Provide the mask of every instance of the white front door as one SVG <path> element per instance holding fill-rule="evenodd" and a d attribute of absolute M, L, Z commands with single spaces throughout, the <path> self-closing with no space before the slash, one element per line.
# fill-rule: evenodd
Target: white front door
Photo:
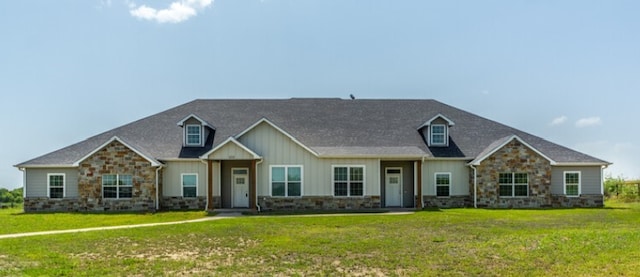
<path fill-rule="evenodd" d="M 386 168 L 385 197 L 385 202 L 387 207 L 398 207 L 402 206 L 402 170 L 399 168 Z"/>
<path fill-rule="evenodd" d="M 248 208 L 249 204 L 249 190 L 248 169 L 244 168 L 233 168 L 232 171 L 233 203 L 233 208 Z"/>

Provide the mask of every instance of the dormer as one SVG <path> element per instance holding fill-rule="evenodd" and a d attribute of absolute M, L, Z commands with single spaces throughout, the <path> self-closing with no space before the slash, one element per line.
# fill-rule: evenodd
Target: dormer
<path fill-rule="evenodd" d="M 426 142 L 429 147 L 449 147 L 449 129 L 456 124 L 455 123 L 442 114 L 438 114 L 426 122 L 419 128 Z"/>
<path fill-rule="evenodd" d="M 192 114 L 186 117 L 177 123 L 177 125 L 183 128 L 183 147 L 204 147 L 206 139 L 211 130 L 215 130 L 215 128 L 207 122 L 196 115 Z"/>

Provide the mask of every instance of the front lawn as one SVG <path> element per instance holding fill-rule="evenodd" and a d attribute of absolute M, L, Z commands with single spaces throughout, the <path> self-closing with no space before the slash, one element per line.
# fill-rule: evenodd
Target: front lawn
<path fill-rule="evenodd" d="M 316 217 L 288 216 L 252 216 L 189 224 L 0 240 L 0 275 L 141 275 L 145 276 L 216 275 L 270 276 L 316 275 L 389 276 L 400 275 L 459 276 L 636 276 L 640 267 L 640 204 L 616 204 L 616 206 L 602 209 L 510 210 L 454 209 L 420 212 L 409 215 L 337 215 Z"/>

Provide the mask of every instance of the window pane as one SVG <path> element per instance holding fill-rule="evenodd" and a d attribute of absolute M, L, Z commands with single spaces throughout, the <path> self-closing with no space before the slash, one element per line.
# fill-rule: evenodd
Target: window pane
<path fill-rule="evenodd" d="M 365 170 L 361 167 L 351 167 L 350 170 L 350 181 L 363 181 L 364 179 L 363 172 Z"/>
<path fill-rule="evenodd" d="M 49 183 L 50 187 L 63 187 L 64 185 L 64 177 L 61 175 L 50 175 L 49 178 Z"/>
<path fill-rule="evenodd" d="M 528 174 L 526 173 L 516 173 L 515 176 L 515 183 L 518 184 L 528 184 Z"/>
<path fill-rule="evenodd" d="M 289 167 L 288 170 L 288 181 L 293 181 L 297 182 L 301 181 L 301 168 L 299 167 Z"/>
<path fill-rule="evenodd" d="M 351 182 L 350 187 L 350 196 L 362 196 L 363 194 L 363 183 L 357 182 Z"/>
<path fill-rule="evenodd" d="M 132 196 L 132 187 L 125 187 L 121 186 L 119 189 L 119 198 L 131 198 Z"/>
<path fill-rule="evenodd" d="M 347 183 L 345 182 L 336 182 L 335 185 L 335 195 L 338 196 L 347 196 Z"/>
<path fill-rule="evenodd" d="M 334 170 L 334 180 L 337 181 L 347 181 L 347 168 L 345 167 L 335 167 Z"/>
<path fill-rule="evenodd" d="M 244 175 L 248 174 L 248 173 L 247 169 L 234 169 L 233 172 L 234 175 Z"/>
<path fill-rule="evenodd" d="M 187 144 L 200 144 L 200 133 L 201 127 L 197 125 L 188 125 L 187 128 Z"/>
<path fill-rule="evenodd" d="M 197 197 L 197 187 L 183 187 L 183 197 Z"/>
<path fill-rule="evenodd" d="M 197 186 L 197 176 L 195 175 L 191 175 L 184 175 L 182 176 L 183 180 L 182 179 L 183 186 L 189 187 L 193 187 Z"/>
<path fill-rule="evenodd" d="M 500 196 L 504 196 L 509 197 L 513 196 L 512 189 L 513 191 L 513 186 L 511 185 L 500 185 L 499 190 Z"/>
<path fill-rule="evenodd" d="M 566 195 L 576 196 L 580 194 L 579 193 L 578 185 L 567 185 L 566 188 Z"/>
<path fill-rule="evenodd" d="M 568 184 L 579 184 L 579 173 L 566 173 L 565 176 L 565 183 Z"/>
<path fill-rule="evenodd" d="M 445 197 L 450 196 L 450 190 L 449 186 L 437 186 L 436 189 L 436 193 L 438 197 Z"/>
<path fill-rule="evenodd" d="M 449 175 L 447 174 L 437 174 L 436 177 L 436 184 L 439 185 L 449 185 L 450 183 Z"/>
<path fill-rule="evenodd" d="M 444 144 L 445 142 L 445 126 L 443 125 L 433 125 L 431 131 L 431 142 L 434 144 Z"/>
<path fill-rule="evenodd" d="M 102 180 L 103 187 L 104 186 L 116 186 L 116 175 L 103 175 Z"/>
<path fill-rule="evenodd" d="M 288 197 L 289 196 L 301 196 L 301 183 L 297 182 L 289 182 L 287 188 Z"/>
<path fill-rule="evenodd" d="M 528 196 L 528 186 L 526 185 L 516 185 L 515 184 L 514 189 L 515 196 Z"/>
<path fill-rule="evenodd" d="M 273 182 L 272 185 L 272 196 L 285 196 L 285 183 L 283 182 Z"/>
<path fill-rule="evenodd" d="M 103 197 L 106 198 L 117 198 L 117 187 L 113 186 L 104 186 L 103 189 Z"/>
<path fill-rule="evenodd" d="M 272 182 L 284 182 L 285 180 L 285 168 L 283 167 L 272 167 Z"/>
<path fill-rule="evenodd" d="M 52 198 L 63 198 L 64 190 L 62 187 L 52 187 L 50 188 L 49 197 Z"/>
<path fill-rule="evenodd" d="M 132 186 L 133 184 L 132 180 L 132 176 L 130 175 L 119 175 L 118 178 L 119 178 L 119 182 L 120 186 Z"/>
<path fill-rule="evenodd" d="M 499 176 L 499 183 L 502 184 L 512 184 L 513 182 L 513 174 L 509 173 L 500 173 Z"/>

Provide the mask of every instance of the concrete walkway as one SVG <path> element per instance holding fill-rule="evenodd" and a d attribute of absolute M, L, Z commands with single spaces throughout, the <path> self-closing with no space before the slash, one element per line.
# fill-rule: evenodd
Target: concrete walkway
<path fill-rule="evenodd" d="M 0 239 L 4 239 L 25 237 L 47 235 L 51 235 L 73 233 L 110 230 L 125 229 L 148 227 L 158 226 L 173 225 L 201 222 L 218 220 L 243 216 L 240 212 L 226 212 L 215 215 L 217 216 L 206 217 L 198 219 L 170 222 L 165 222 L 141 224 L 113 226 L 97 227 L 77 229 L 45 231 L 0 235 Z M 400 211 L 395 212 L 379 213 L 346 213 L 324 214 L 279 215 L 267 215 L 267 217 L 316 217 L 339 216 L 358 216 L 381 215 L 401 215 L 412 214 L 415 212 Z"/>

